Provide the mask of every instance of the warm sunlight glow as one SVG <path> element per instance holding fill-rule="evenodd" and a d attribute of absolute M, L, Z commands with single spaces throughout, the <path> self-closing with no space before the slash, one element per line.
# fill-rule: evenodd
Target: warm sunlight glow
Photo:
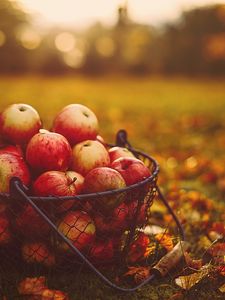
<path fill-rule="evenodd" d="M 99 53 L 101 55 L 104 57 L 112 57 L 115 52 L 115 43 L 112 38 L 108 37 L 103 37 L 96 40 L 96 49 Z"/>
<path fill-rule="evenodd" d="M 85 61 L 85 57 L 84 53 L 80 50 L 78 49 L 74 49 L 74 50 L 64 54 L 63 59 L 66 64 L 70 67 L 75 68 L 79 68 L 83 65 Z"/>
<path fill-rule="evenodd" d="M 37 22 L 46 23 L 51 23 L 69 25 L 74 25 L 78 27 L 87 27 L 91 24 L 98 21 L 107 24 L 113 24 L 116 20 L 118 6 L 125 2 L 121 0 L 112 0 L 108 1 L 104 0 L 47 0 L 17 0 L 23 4 L 26 9 L 35 13 L 37 17 Z M 162 0 L 153 1 L 139 0 L 128 0 L 127 2 L 131 18 L 138 22 L 142 22 L 152 24 L 156 24 L 177 18 L 182 10 L 183 9 L 187 9 L 194 6 L 217 3 L 225 3 L 225 0 L 168 0 L 170 1 Z"/>
<path fill-rule="evenodd" d="M 75 42 L 76 42 L 74 37 L 71 33 L 67 32 L 63 32 L 63 33 L 58 34 L 55 39 L 55 45 L 58 50 L 62 52 L 68 52 L 73 50 L 75 46 Z"/>
<path fill-rule="evenodd" d="M 16 36 L 17 38 L 21 43 L 23 47 L 29 50 L 33 50 L 39 47 L 39 46 L 41 42 L 41 38 L 39 34 L 33 30 L 27 27 L 20 26 L 22 27 L 19 27 L 16 33 Z"/>
<path fill-rule="evenodd" d="M 3 31 L 0 30 L 0 47 L 1 47 L 5 44 L 6 40 L 6 37 Z"/>

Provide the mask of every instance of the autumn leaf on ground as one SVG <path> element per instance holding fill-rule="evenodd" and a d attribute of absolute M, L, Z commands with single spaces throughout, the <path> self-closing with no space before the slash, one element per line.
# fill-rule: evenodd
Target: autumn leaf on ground
<path fill-rule="evenodd" d="M 150 275 L 150 267 L 129 267 L 128 270 L 129 271 L 124 274 L 124 277 L 130 276 L 134 278 L 134 280 L 136 283 L 140 283 L 147 279 Z"/>
<path fill-rule="evenodd" d="M 142 260 L 149 255 L 149 251 L 150 241 L 149 237 L 143 233 L 140 233 L 138 237 L 130 246 L 130 250 L 128 254 L 128 262 L 133 263 L 137 262 Z"/>
<path fill-rule="evenodd" d="M 193 273 L 189 275 L 183 276 L 179 276 L 179 277 L 175 279 L 175 283 L 182 288 L 186 290 L 188 290 L 190 289 L 208 275 L 211 269 L 211 265 L 207 264 L 208 265 L 204 265 L 198 272 Z"/>
<path fill-rule="evenodd" d="M 56 290 L 45 289 L 41 291 L 40 294 L 36 295 L 32 295 L 28 298 L 26 299 L 31 300 L 69 300 L 68 296 L 64 293 L 60 291 Z"/>
<path fill-rule="evenodd" d="M 18 291 L 20 295 L 24 295 L 29 296 L 25 299 L 32 300 L 69 300 L 68 296 L 64 293 L 60 291 L 56 290 L 49 290 L 46 284 L 46 278 L 43 276 L 40 277 L 28 278 L 30 277 L 28 277 L 21 281 L 18 286 Z"/>
<path fill-rule="evenodd" d="M 215 262 L 219 264 L 225 264 L 225 243 L 218 243 L 212 246 L 212 247 L 208 249 L 208 253 L 212 256 Z"/>
<path fill-rule="evenodd" d="M 223 284 L 219 289 L 219 290 L 221 293 L 225 293 L 225 284 Z"/>
<path fill-rule="evenodd" d="M 217 270 L 220 275 L 225 276 L 225 266 L 221 266 L 223 265 L 219 266 L 218 265 Z"/>
<path fill-rule="evenodd" d="M 39 277 L 36 277 L 32 278 L 28 277 L 21 281 L 18 286 L 18 290 L 19 294 L 24 295 L 37 294 L 41 292 L 42 290 L 47 288 L 46 282 L 46 278 L 43 276 Z"/>
<path fill-rule="evenodd" d="M 197 259 L 199 260 L 192 259 L 189 253 L 188 252 L 184 252 L 184 255 L 185 261 L 188 267 L 190 267 L 190 268 L 198 270 L 201 269 L 203 263 L 202 259 Z"/>
<path fill-rule="evenodd" d="M 174 247 L 172 237 L 170 234 L 166 233 L 160 233 L 156 235 L 155 236 L 156 240 L 158 241 L 160 245 L 166 249 L 167 251 L 171 251 L 173 248 Z"/>

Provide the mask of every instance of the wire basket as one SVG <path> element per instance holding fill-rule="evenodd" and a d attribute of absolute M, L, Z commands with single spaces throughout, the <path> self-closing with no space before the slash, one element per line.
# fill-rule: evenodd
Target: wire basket
<path fill-rule="evenodd" d="M 120 291 L 134 291 L 154 278 L 154 274 L 139 285 L 131 286 L 126 283 L 122 286 L 118 285 L 114 280 L 118 273 L 129 265 L 129 256 L 132 248 L 140 237 L 141 231 L 147 224 L 150 218 L 151 206 L 157 193 L 169 211 L 177 225 L 182 240 L 184 238 L 182 228 L 174 213 L 164 198 L 157 185 L 157 177 L 159 170 L 159 166 L 153 158 L 142 152 L 134 150 L 127 140 L 127 134 L 123 129 L 117 133 L 116 146 L 126 147 L 149 168 L 152 175 L 141 182 L 122 189 L 90 194 L 85 194 L 73 197 L 33 197 L 17 178 L 11 179 L 10 195 L 0 194 L 0 256 L 2 261 L 0 267 L 0 292 L 11 295 L 9 299 L 17 299 L 17 292 L 16 287 L 19 281 L 25 277 L 40 276 L 47 274 L 48 278 L 61 277 L 65 274 L 71 274 L 73 280 L 79 280 L 81 273 L 91 270 L 107 284 Z M 115 208 L 104 203 L 116 203 Z M 107 145 L 111 147 L 115 145 Z"/>

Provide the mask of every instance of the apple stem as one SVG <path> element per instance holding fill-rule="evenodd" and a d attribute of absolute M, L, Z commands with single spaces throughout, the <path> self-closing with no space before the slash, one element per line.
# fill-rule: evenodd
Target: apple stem
<path fill-rule="evenodd" d="M 74 177 L 71 182 L 70 185 L 71 185 L 76 182 L 77 178 L 78 177 Z"/>

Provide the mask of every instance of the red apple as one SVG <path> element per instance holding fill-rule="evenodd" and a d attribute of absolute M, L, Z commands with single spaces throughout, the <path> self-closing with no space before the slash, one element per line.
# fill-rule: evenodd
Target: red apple
<path fill-rule="evenodd" d="M 145 202 L 140 204 L 142 205 L 140 206 L 136 221 L 136 225 L 139 226 L 141 226 L 145 224 L 147 220 L 148 210 L 148 203 Z M 135 216 L 136 218 L 136 214 L 138 206 L 138 200 L 133 200 L 135 201 L 130 201 L 128 204 L 128 218 L 131 225 L 134 221 Z"/>
<path fill-rule="evenodd" d="M 151 175 L 151 174 L 149 170 L 144 164 L 141 160 L 135 158 L 129 157 L 123 157 L 116 159 L 111 165 L 112 168 L 116 170 L 121 174 L 125 181 L 127 186 L 137 183 L 144 180 L 145 179 Z"/>
<path fill-rule="evenodd" d="M 8 146 L 0 147 L 0 154 L 7 153 L 22 157 L 23 157 L 23 153 L 22 148 L 18 145 L 14 146 L 12 145 L 6 145 Z"/>
<path fill-rule="evenodd" d="M 95 237 L 95 231 L 96 231 L 94 222 L 91 218 L 86 212 L 76 210 L 78 211 L 71 211 L 64 216 L 63 220 L 59 223 L 58 228 L 58 230 L 62 233 L 71 241 L 74 246 L 80 250 L 84 249 L 94 241 Z M 60 249 L 64 250 L 68 250 L 69 246 L 64 242 L 60 242 L 59 247 Z"/>
<path fill-rule="evenodd" d="M 99 135 L 97 135 L 95 140 L 99 142 L 104 146 L 107 147 L 106 143 L 103 137 Z"/>
<path fill-rule="evenodd" d="M 78 173 L 73 171 L 68 171 L 64 172 L 58 171 L 47 171 L 38 177 L 33 184 L 33 191 L 34 195 L 39 196 L 74 196 L 81 193 L 82 189 L 83 189 L 84 177 Z M 57 212 L 62 212 L 67 210 L 75 204 L 75 200 L 69 200 L 63 201 L 59 200 L 54 202 L 56 207 Z"/>
<path fill-rule="evenodd" d="M 74 146 L 72 152 L 72 169 L 77 172 L 85 176 L 89 171 L 97 167 L 102 167 L 107 166 L 110 164 L 110 160 L 109 155 L 107 151 L 103 145 L 99 142 L 98 141 L 86 140 Z"/>
<path fill-rule="evenodd" d="M 116 189 L 120 189 L 126 187 L 125 181 L 124 180 L 120 173 L 113 169 L 106 167 L 97 167 L 99 168 L 92 169 L 86 176 L 84 182 L 84 191 L 87 193 L 94 193 L 108 191 Z M 119 194 L 115 194 L 106 196 L 99 196 L 97 199 L 98 204 L 100 205 L 100 209 L 102 209 L 108 211 L 115 208 L 116 207 L 123 201 L 125 197 L 125 193 L 117 193 Z"/>
<path fill-rule="evenodd" d="M 29 142 L 27 146 L 26 153 L 26 159 L 30 166 L 36 171 L 41 172 L 52 170 L 59 171 L 64 171 L 68 169 L 71 159 L 72 151 L 70 146 L 68 142 L 65 137 L 59 134 L 50 132 L 46 130 L 40 130 L 40 132 L 33 136 Z"/>
<path fill-rule="evenodd" d="M 98 121 L 94 113 L 90 109 L 83 105 L 79 104 L 71 104 L 62 109 L 56 117 L 53 124 L 53 131 L 61 134 L 67 138 L 71 145 L 81 142 L 88 139 L 93 140 L 96 138 L 98 131 Z"/>
<path fill-rule="evenodd" d="M 29 105 L 25 104 L 12 104 L 5 108 L 5 109 L 0 115 L 0 134 L 7 140 L 15 144 L 26 144 L 30 140 L 32 136 L 38 132 L 42 125 L 39 115 L 35 109 Z"/>
<path fill-rule="evenodd" d="M 49 250 L 48 246 L 41 242 L 28 242 L 30 243 L 25 243 L 22 247 L 22 255 L 24 260 L 28 263 L 40 263 L 44 265 L 49 267 L 54 265 L 55 263 L 55 257 L 53 253 L 51 253 L 50 248 Z"/>
<path fill-rule="evenodd" d="M 125 203 L 121 203 L 118 207 L 115 208 L 110 216 L 107 216 L 99 213 L 95 214 L 93 218 L 96 226 L 97 232 L 110 236 L 116 234 L 122 233 L 123 232 L 127 229 L 128 225 L 128 207 Z"/>
<path fill-rule="evenodd" d="M 0 193 L 9 193 L 9 189 L 10 179 L 13 177 L 17 177 L 27 186 L 29 185 L 30 181 L 30 173 L 28 168 L 25 162 L 22 157 L 7 153 L 2 153 L 4 154 L 0 154 Z"/>
<path fill-rule="evenodd" d="M 26 205 L 21 212 L 17 214 L 17 216 L 15 220 L 15 229 L 21 234 L 27 238 L 30 238 L 34 236 L 37 237 L 41 238 L 48 235 L 50 231 L 50 227 L 49 226 L 43 219 L 30 205 Z"/>
<path fill-rule="evenodd" d="M 134 157 L 133 153 L 126 148 L 120 147 L 116 147 L 118 146 L 110 148 L 108 152 L 109 152 L 110 160 L 112 162 L 117 159 L 123 157 L 131 157 L 135 158 Z"/>
<path fill-rule="evenodd" d="M 92 262 L 101 264 L 110 262 L 112 259 L 114 255 L 114 246 L 112 240 L 96 240 L 93 244 L 89 251 L 89 257 Z"/>
<path fill-rule="evenodd" d="M 9 227 L 9 221 L 7 217 L 3 214 L 1 215 L 0 216 L 0 246 L 3 245 L 7 244 L 11 239 L 11 233 Z"/>

